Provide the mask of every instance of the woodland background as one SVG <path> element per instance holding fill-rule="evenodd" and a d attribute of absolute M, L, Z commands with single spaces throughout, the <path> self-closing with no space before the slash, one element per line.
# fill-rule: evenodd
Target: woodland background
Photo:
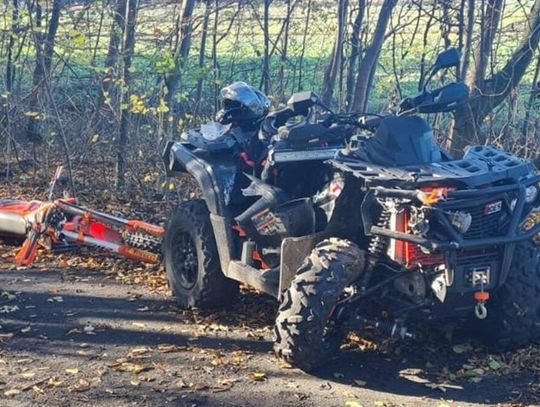
<path fill-rule="evenodd" d="M 112 195 L 137 192 L 150 201 L 181 191 L 166 179 L 159 159 L 161 140 L 177 137 L 185 127 L 194 126 L 212 116 L 219 107 L 219 88 L 240 79 L 262 89 L 278 107 L 296 90 L 315 90 L 327 104 L 344 111 L 381 111 L 402 97 L 415 95 L 425 73 L 437 53 L 449 47 L 460 47 L 464 57 L 456 76 L 471 85 L 471 101 L 453 114 L 430 115 L 438 140 L 458 155 L 468 143 L 493 143 L 528 158 L 537 160 L 540 135 L 539 80 L 540 0 L 135 0 L 3 0 L 0 7 L 0 175 L 6 183 L 32 181 L 36 175 L 49 176 L 59 162 L 78 174 L 73 189 L 83 189 L 99 181 Z M 444 81 L 456 80 L 452 72 L 438 78 Z"/>

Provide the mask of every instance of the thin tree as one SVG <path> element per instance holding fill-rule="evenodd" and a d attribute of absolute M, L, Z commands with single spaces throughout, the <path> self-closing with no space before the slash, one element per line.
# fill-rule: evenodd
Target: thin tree
<path fill-rule="evenodd" d="M 124 84 L 124 88 L 121 93 L 122 93 L 120 108 L 121 108 L 121 115 L 117 155 L 116 184 L 117 188 L 122 189 L 125 185 L 126 155 L 126 147 L 128 143 L 129 136 L 128 131 L 129 131 L 130 111 L 127 105 L 130 87 L 132 80 L 131 67 L 135 44 L 135 32 L 138 8 L 138 0 L 126 0 L 127 4 L 127 15 L 125 31 L 124 51 L 123 60 L 123 71 L 122 75 Z"/>
<path fill-rule="evenodd" d="M 492 42 L 494 38 L 495 27 L 489 26 L 482 32 L 483 42 L 477 51 L 479 54 L 470 78 L 471 93 L 468 103 L 458 108 L 455 114 L 455 122 L 450 146 L 454 152 L 460 153 L 466 145 L 472 142 L 484 143 L 485 137 L 480 130 L 484 120 L 518 85 L 524 76 L 540 41 L 540 0 L 536 0 L 529 15 L 521 36 L 521 40 L 513 53 L 502 68 L 488 78 L 484 77 L 487 67 L 486 57 L 491 52 Z M 497 14 L 501 11 L 494 8 L 499 0 L 488 0 L 488 7 L 484 24 L 499 24 Z M 486 43 L 491 40 L 491 44 Z"/>
<path fill-rule="evenodd" d="M 336 79 L 341 67 L 341 63 L 343 56 L 343 50 L 346 26 L 347 22 L 346 20 L 348 5 L 348 0 L 339 0 L 337 5 L 338 25 L 336 35 L 334 42 L 333 49 L 327 69 L 325 71 L 323 89 L 321 97 L 323 102 L 327 105 L 331 103 L 336 81 Z"/>
<path fill-rule="evenodd" d="M 353 101 L 351 106 L 351 110 L 356 111 L 366 111 L 367 104 L 373 81 L 376 68 L 381 50 L 386 36 L 385 36 L 389 21 L 392 15 L 392 12 L 397 3 L 397 0 L 384 0 L 380 8 L 379 14 L 376 26 L 370 42 L 366 48 L 363 59 L 360 63 L 357 76 Z"/>

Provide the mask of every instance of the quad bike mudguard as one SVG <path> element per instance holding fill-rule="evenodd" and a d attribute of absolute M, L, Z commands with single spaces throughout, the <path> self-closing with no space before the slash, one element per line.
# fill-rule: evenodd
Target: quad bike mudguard
<path fill-rule="evenodd" d="M 200 188 L 205 202 L 210 213 L 210 218 L 218 249 L 221 269 L 227 276 L 232 256 L 232 251 L 234 245 L 227 207 L 230 201 L 237 173 L 237 166 L 230 151 L 226 151 L 209 155 L 204 151 L 196 148 L 190 144 L 170 141 L 166 145 L 162 155 L 168 176 L 174 176 L 184 172 L 194 177 Z"/>
<path fill-rule="evenodd" d="M 227 210 L 227 206 L 230 201 L 235 179 L 237 172 L 237 167 L 230 151 L 218 154 L 213 154 L 209 157 L 204 157 L 207 152 L 197 149 L 190 144 L 170 141 L 166 145 L 163 152 L 163 158 L 168 176 L 173 176 L 182 173 L 188 173 L 194 177 L 200 187 L 204 199 L 211 214 L 219 216 L 226 216 Z"/>

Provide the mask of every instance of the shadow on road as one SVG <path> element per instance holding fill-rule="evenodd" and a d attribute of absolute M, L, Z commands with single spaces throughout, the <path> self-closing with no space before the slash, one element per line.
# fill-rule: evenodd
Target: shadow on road
<path fill-rule="evenodd" d="M 173 299 L 155 295 L 147 296 L 144 287 L 123 285 L 112 280 L 105 280 L 101 273 L 84 272 L 88 278 L 66 283 L 61 272 L 25 272 L 21 273 L 2 271 L 0 275 L 0 289 L 14 294 L 15 298 L 0 297 L 0 306 L 18 306 L 16 311 L 0 314 L 0 334 L 14 333 L 14 337 L 0 346 L 7 350 L 39 353 L 43 355 L 58 354 L 77 356 L 74 352 L 74 344 L 87 343 L 107 347 L 126 346 L 130 347 L 155 346 L 162 344 L 189 346 L 226 352 L 237 350 L 266 354 L 271 351 L 270 331 L 277 305 L 272 299 L 248 291 L 232 309 L 209 313 L 177 310 Z M 457 355 L 442 334 L 435 333 L 427 340 L 420 343 L 399 344 L 395 350 L 386 354 L 375 351 L 347 351 L 313 375 L 325 383 L 342 383 L 391 394 L 423 397 L 451 399 L 455 401 L 483 403 L 511 403 L 535 400 L 531 390 L 531 383 L 538 382 L 538 376 L 526 371 L 512 375 L 500 376 L 494 374 L 484 377 L 480 383 L 458 382 L 462 389 L 432 389 L 425 384 L 437 384 L 441 371 L 454 372 L 474 354 Z M 32 329 L 25 334 L 20 330 L 28 326 Z M 85 326 L 92 326 L 92 331 L 85 331 Z M 198 329 L 189 330 L 189 326 L 197 326 Z M 211 327 L 206 331 L 200 327 Z M 59 290 L 59 276 L 62 284 Z"/>

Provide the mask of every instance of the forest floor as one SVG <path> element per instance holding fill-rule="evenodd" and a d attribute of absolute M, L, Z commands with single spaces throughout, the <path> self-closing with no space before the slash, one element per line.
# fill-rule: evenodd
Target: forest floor
<path fill-rule="evenodd" d="M 148 267 L 84 249 L 76 253 L 56 255 L 41 253 L 34 268 L 17 268 L 11 263 L 17 248 L 0 244 L 0 406 L 28 406 L 37 405 L 60 406 L 255 406 L 259 407 L 306 406 L 366 407 L 421 406 L 538 405 L 540 401 L 540 346 L 533 345 L 513 353 L 490 354 L 481 346 L 461 337 L 449 328 L 428 330 L 421 341 L 384 343 L 374 338 L 351 336 L 346 350 L 323 369 L 308 375 L 277 360 L 272 353 L 272 326 L 278 302 L 267 296 L 245 289 L 233 308 L 211 313 L 178 309 L 168 289 L 163 271 L 157 267 Z M 41 197 L 43 192 L 28 188 L 5 191 L 0 184 L 0 197 Z M 98 209 L 110 209 L 120 204 L 100 194 L 91 204 Z M 124 212 L 145 213 L 145 209 L 123 205 Z M 163 214 L 148 215 L 152 221 L 163 221 Z"/>
<path fill-rule="evenodd" d="M 468 406 L 501 404 L 516 405 L 534 404 L 540 401 L 539 379 L 540 359 L 535 346 L 511 355 L 491 355 L 467 342 L 450 342 L 440 333 L 419 343 L 395 344 L 387 347 L 353 346 L 325 368 L 310 375 L 279 362 L 272 354 L 272 320 L 277 305 L 271 298 L 249 291 L 244 292 L 238 304 L 231 309 L 213 313 L 178 310 L 172 297 L 160 290 L 151 290 L 145 282 L 122 281 L 117 272 L 78 268 L 16 270 L 4 263 L 0 267 L 0 406 L 48 405 L 53 406 L 164 406 L 348 406 Z"/>

